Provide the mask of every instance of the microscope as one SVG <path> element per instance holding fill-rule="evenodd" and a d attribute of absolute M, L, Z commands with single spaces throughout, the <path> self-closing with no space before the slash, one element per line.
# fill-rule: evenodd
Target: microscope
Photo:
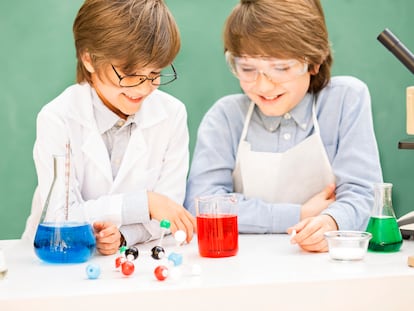
<path fill-rule="evenodd" d="M 382 33 L 379 34 L 377 38 L 388 50 L 394 54 L 400 62 L 404 64 L 406 68 L 414 74 L 414 56 L 389 29 L 385 29 Z M 406 90 L 406 132 L 410 135 L 414 135 L 414 86 L 409 86 Z M 414 239 L 414 211 L 406 214 L 398 219 L 398 224 L 401 232 L 404 239 Z M 398 149 L 414 149 L 414 139 L 410 138 L 405 140 L 401 140 L 398 145 Z"/>

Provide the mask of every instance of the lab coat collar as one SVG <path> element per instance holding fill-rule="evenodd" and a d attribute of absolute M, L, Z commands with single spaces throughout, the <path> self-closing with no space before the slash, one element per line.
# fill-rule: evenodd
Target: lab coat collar
<path fill-rule="evenodd" d="M 102 135 L 103 134 L 117 125 L 118 122 L 122 121 L 122 119 L 104 105 L 101 99 L 97 95 L 95 91 L 93 95 L 93 100 L 92 100 L 94 108 L 94 113 L 99 133 Z M 124 126 L 128 126 L 130 124 L 135 123 L 135 115 L 131 115 L 133 116 L 129 116 L 127 120 L 123 122 Z"/>
<path fill-rule="evenodd" d="M 130 168 L 145 164 L 139 164 L 138 159 L 143 158 L 147 152 L 147 147 L 142 129 L 152 127 L 168 117 L 162 102 L 158 98 L 163 96 L 157 96 L 161 91 L 156 90 L 149 96 L 145 99 L 140 110 L 135 116 L 135 120 L 138 126 L 132 134 L 124 158 L 125 165 L 122 165 L 115 181 L 113 180 L 110 162 L 107 150 L 101 135 L 99 132 L 93 109 L 93 100 L 95 92 L 93 88 L 87 83 L 74 85 L 68 90 L 69 94 L 66 99 L 69 103 L 68 114 L 69 118 L 74 122 L 90 130 L 85 131 L 86 135 L 81 149 L 98 168 L 112 186 L 111 189 L 116 189 L 117 185 L 128 175 Z"/>
<path fill-rule="evenodd" d="M 129 173 L 133 169 L 137 171 L 145 171 L 147 161 L 142 161 L 149 156 L 148 151 L 148 147 L 143 129 L 149 128 L 161 122 L 168 117 L 167 113 L 160 98 L 160 91 L 156 90 L 148 96 L 143 102 L 140 110 L 135 115 L 135 121 L 137 125 L 136 129 L 132 131 L 131 137 L 120 168 L 113 185 L 114 188 L 118 187 Z"/>
<path fill-rule="evenodd" d="M 158 90 L 155 90 L 145 99 L 139 111 L 135 115 L 135 121 L 141 129 L 149 128 L 165 120 L 168 116 L 162 102 L 160 102 L 160 96 L 159 96 L 162 91 Z"/>
<path fill-rule="evenodd" d="M 74 86 L 71 100 L 73 104 L 70 104 L 69 117 L 80 123 L 87 128 L 97 128 L 97 125 L 93 109 L 93 102 L 94 98 L 98 98 L 94 89 L 87 83 L 82 83 Z M 160 97 L 156 95 L 163 91 L 155 90 L 143 102 L 140 110 L 135 115 L 135 121 L 142 129 L 151 127 L 166 119 L 167 115 L 162 103 L 156 99 Z"/>

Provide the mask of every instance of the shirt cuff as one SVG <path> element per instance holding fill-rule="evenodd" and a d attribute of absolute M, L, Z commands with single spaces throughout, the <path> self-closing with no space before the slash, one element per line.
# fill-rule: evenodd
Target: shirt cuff
<path fill-rule="evenodd" d="M 141 191 L 124 194 L 122 208 L 122 225 L 126 225 L 146 223 L 150 221 L 148 205 L 147 190 L 143 190 Z"/>
<path fill-rule="evenodd" d="M 142 224 L 131 224 L 133 225 L 129 225 L 121 226 L 119 230 L 124 237 L 127 246 L 131 246 L 136 244 L 145 242 L 151 239 L 151 235 Z"/>

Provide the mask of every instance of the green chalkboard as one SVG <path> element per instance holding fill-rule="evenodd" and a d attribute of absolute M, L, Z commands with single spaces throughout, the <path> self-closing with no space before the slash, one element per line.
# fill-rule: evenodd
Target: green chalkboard
<path fill-rule="evenodd" d="M 30 209 L 32 194 L 36 185 L 36 177 L 32 156 L 32 149 L 35 137 L 35 117 L 41 107 L 56 96 L 75 80 L 75 54 L 71 29 L 74 17 L 83 0 L 62 1 L 50 0 L 15 0 L 0 2 L 0 92 L 1 96 L 0 131 L 2 150 L 0 157 L 0 239 L 20 238 Z M 355 75 L 367 83 L 371 91 L 374 120 L 385 180 L 394 184 L 394 207 L 398 216 L 414 209 L 414 192 L 411 188 L 414 183 L 414 151 L 397 149 L 398 141 L 406 137 L 405 130 L 405 88 L 414 84 L 414 77 L 397 59 L 376 40 L 377 35 L 388 26 L 410 49 L 414 50 L 413 20 L 409 13 L 414 11 L 414 0 L 322 0 L 334 53 L 333 74 Z M 182 36 L 182 49 L 175 62 L 179 75 L 179 80 L 163 88 L 182 100 L 187 106 L 192 151 L 194 146 L 198 124 L 206 110 L 221 96 L 240 91 L 237 82 L 228 71 L 224 62 L 221 36 L 224 20 L 238 0 L 166 0 L 180 27 Z"/>

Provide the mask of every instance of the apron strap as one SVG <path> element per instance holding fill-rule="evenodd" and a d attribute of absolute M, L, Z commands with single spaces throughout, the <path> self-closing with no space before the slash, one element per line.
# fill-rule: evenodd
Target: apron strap
<path fill-rule="evenodd" d="M 242 142 L 245 138 L 247 134 L 248 128 L 250 122 L 251 116 L 253 112 L 255 105 L 255 104 L 252 100 L 251 102 L 248 111 L 245 118 L 243 130 L 240 139 L 239 144 L 240 146 L 240 142 Z"/>
<path fill-rule="evenodd" d="M 315 94 L 313 98 L 312 113 L 312 118 L 315 130 L 316 131 L 314 132 L 319 134 L 320 130 L 318 120 L 317 122 L 316 111 L 316 107 L 317 97 Z"/>
<path fill-rule="evenodd" d="M 252 100 L 245 118 L 243 130 L 240 138 L 239 145 L 241 141 L 245 140 L 247 133 L 252 114 L 255 106 L 255 104 Z M 315 129 L 315 133 L 319 134 L 320 130 L 318 121 L 316 115 L 316 111 L 317 95 L 314 95 L 313 98 L 312 112 L 312 116 L 313 124 Z"/>

